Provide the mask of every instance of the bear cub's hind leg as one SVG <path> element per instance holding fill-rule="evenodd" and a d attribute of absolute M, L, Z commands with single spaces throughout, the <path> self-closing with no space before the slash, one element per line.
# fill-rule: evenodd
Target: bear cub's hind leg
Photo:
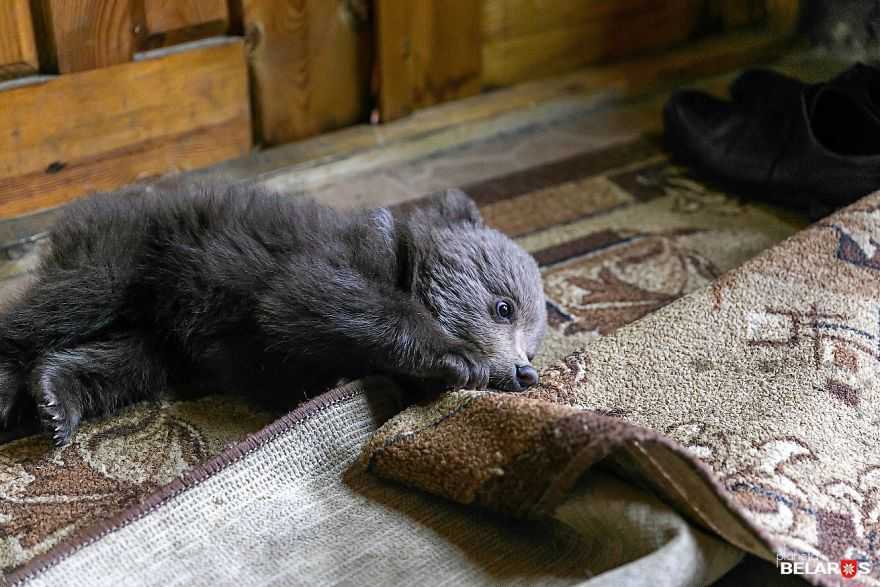
<path fill-rule="evenodd" d="M 55 443 L 61 447 L 69 442 L 83 418 L 107 415 L 126 405 L 155 396 L 166 384 L 166 372 L 158 357 L 138 338 L 125 338 L 110 341 L 94 343 L 47 354 L 39 361 L 31 374 L 29 388 L 44 428 L 52 432 Z"/>

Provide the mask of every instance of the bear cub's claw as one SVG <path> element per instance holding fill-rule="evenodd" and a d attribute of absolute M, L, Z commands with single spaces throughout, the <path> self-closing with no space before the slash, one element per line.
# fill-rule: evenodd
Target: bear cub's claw
<path fill-rule="evenodd" d="M 60 448 L 69 444 L 78 426 L 80 418 L 77 412 L 64 404 L 45 382 L 41 382 L 39 393 L 41 397 L 38 401 L 37 407 L 41 422 L 44 429 L 52 432 L 54 444 Z"/>

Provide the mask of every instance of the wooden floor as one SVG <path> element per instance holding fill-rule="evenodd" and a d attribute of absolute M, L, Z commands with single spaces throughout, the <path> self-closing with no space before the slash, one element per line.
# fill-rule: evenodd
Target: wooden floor
<path fill-rule="evenodd" d="M 602 67 L 594 67 L 555 79 L 530 83 L 427 109 L 399 121 L 379 126 L 359 126 L 271 150 L 202 171 L 186 174 L 190 177 L 221 176 L 233 182 L 254 181 L 294 196 L 305 194 L 330 205 L 343 208 L 382 206 L 414 198 L 446 187 L 457 186 L 593 150 L 599 150 L 644 135 L 659 136 L 662 131 L 660 112 L 670 92 L 686 83 L 722 94 L 735 70 L 765 62 L 806 79 L 821 79 L 831 76 L 842 64 L 807 52 L 790 50 L 764 34 L 747 32 L 707 41 L 661 55 Z M 18 289 L 35 264 L 39 250 L 46 243 L 42 236 L 61 208 L 0 222 L 0 290 Z"/>

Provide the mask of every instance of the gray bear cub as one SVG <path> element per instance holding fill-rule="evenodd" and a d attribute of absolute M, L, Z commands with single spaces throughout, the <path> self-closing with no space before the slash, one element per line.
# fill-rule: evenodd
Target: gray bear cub
<path fill-rule="evenodd" d="M 0 317 L 0 425 L 38 419 L 60 445 L 68 443 L 83 418 L 104 416 L 131 402 L 152 398 L 164 388 L 183 386 L 205 391 L 233 391 L 285 406 L 330 388 L 340 380 L 381 373 L 431 388 L 486 388 L 520 391 L 538 382 L 531 361 L 545 335 L 546 315 L 541 279 L 534 259 L 504 235 L 485 226 L 473 201 L 459 190 L 446 191 L 420 206 L 344 213 L 309 201 L 284 197 L 255 188 L 209 184 L 180 186 L 126 196 L 100 196 L 73 204 L 50 232 L 50 245 L 30 289 Z"/>

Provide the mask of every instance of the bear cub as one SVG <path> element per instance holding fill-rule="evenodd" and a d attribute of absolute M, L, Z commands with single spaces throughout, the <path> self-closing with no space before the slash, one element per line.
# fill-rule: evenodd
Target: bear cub
<path fill-rule="evenodd" d="M 0 427 L 37 419 L 60 446 L 69 442 L 82 419 L 107 415 L 127 404 L 154 397 L 168 387 L 182 386 L 203 391 L 233 391 L 287 407 L 345 380 L 380 373 L 433 389 L 469 387 L 519 391 L 536 384 L 539 377 L 530 362 L 540 346 L 546 326 L 545 302 L 537 263 L 502 233 L 485 227 L 474 202 L 458 189 L 430 197 L 425 205 L 346 212 L 248 187 L 206 184 L 158 188 L 126 196 L 97 196 L 71 205 L 50 232 L 49 247 L 29 289 L 0 316 Z"/>

